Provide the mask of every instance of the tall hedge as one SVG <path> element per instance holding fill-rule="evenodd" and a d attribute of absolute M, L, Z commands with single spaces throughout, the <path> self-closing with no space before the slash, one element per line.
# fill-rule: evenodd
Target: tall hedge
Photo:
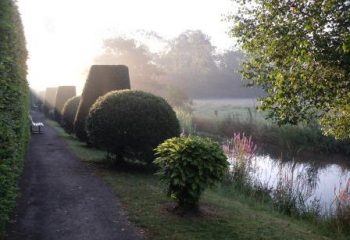
<path fill-rule="evenodd" d="M 74 124 L 74 130 L 77 137 L 82 141 L 87 141 L 87 136 L 85 128 L 86 123 L 86 118 L 89 112 L 90 107 L 94 104 L 98 97 L 102 96 L 111 91 L 114 90 L 130 89 L 130 84 L 128 67 L 124 65 L 93 65 L 90 70 L 81 98 Z"/>
<path fill-rule="evenodd" d="M 51 88 L 46 88 L 46 90 L 44 100 L 44 112 L 46 116 L 50 116 L 50 113 L 52 113 L 53 112 L 55 104 L 55 102 L 57 91 L 57 87 L 49 87 Z M 52 116 L 52 114 L 51 114 L 51 118 Z"/>
<path fill-rule="evenodd" d="M 22 168 L 22 162 L 28 141 L 29 135 L 28 117 L 29 95 L 29 88 L 26 80 L 27 68 L 26 64 L 27 54 L 21 20 L 17 8 L 13 0 L 1 0 L 0 3 L 0 238 L 2 238 L 4 228 L 11 210 L 14 207 L 17 190 L 17 181 Z"/>
<path fill-rule="evenodd" d="M 71 98 L 76 96 L 76 87 L 74 86 L 59 86 L 57 90 L 55 101 L 55 108 L 54 106 L 55 114 L 55 118 L 59 123 L 61 120 L 62 112 L 64 104 L 68 101 L 67 100 Z"/>

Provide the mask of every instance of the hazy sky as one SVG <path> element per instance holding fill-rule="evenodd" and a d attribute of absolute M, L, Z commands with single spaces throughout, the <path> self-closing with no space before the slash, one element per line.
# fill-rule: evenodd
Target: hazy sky
<path fill-rule="evenodd" d="M 154 31 L 160 35 L 167 38 L 175 37 L 182 32 L 189 29 L 195 30 L 200 29 L 211 37 L 212 43 L 220 49 L 232 48 L 233 42 L 227 35 L 229 25 L 222 21 L 223 15 L 233 11 L 234 7 L 231 0 L 122 0 L 17 0 L 24 26 L 29 54 L 28 66 L 29 70 L 28 77 L 31 87 L 37 89 L 44 89 L 51 86 L 66 85 L 76 85 L 80 90 L 84 83 L 88 69 L 96 55 L 101 49 L 101 45 L 104 38 L 123 35 L 131 36 L 139 30 Z"/>

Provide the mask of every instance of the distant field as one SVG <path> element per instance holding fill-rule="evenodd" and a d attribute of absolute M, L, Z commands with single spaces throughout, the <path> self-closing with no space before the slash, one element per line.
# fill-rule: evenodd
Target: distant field
<path fill-rule="evenodd" d="M 260 112 L 257 112 L 256 108 L 259 104 L 257 100 L 255 99 L 239 98 L 234 99 L 197 99 L 193 100 L 194 116 L 214 119 L 216 118 L 221 119 L 229 117 L 239 118 L 241 120 L 245 120 L 250 119 L 250 113 L 254 120 L 264 121 L 264 113 Z"/>
<path fill-rule="evenodd" d="M 244 107 L 254 107 L 258 105 L 258 103 L 257 99 L 253 98 L 226 98 L 224 99 L 194 99 L 193 101 L 195 105 L 199 105 L 199 106 L 203 105 L 216 106 L 225 106 Z"/>

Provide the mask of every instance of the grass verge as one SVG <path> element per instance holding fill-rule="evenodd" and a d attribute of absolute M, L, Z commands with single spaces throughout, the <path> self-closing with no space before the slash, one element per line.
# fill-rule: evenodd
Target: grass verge
<path fill-rule="evenodd" d="M 349 239 L 349 237 L 332 233 L 321 226 L 286 216 L 273 211 L 268 204 L 259 203 L 234 190 L 231 186 L 222 186 L 206 191 L 200 202 L 202 216 L 190 216 L 182 217 L 167 211 L 173 206 L 171 201 L 166 197 L 158 180 L 154 175 L 146 172 L 128 170 L 113 170 L 106 168 L 106 164 L 102 164 L 105 156 L 104 152 L 88 148 L 71 136 L 67 134 L 54 122 L 49 123 L 55 128 L 71 149 L 83 161 L 95 165 L 98 173 L 112 188 L 120 198 L 129 215 L 129 220 L 143 231 L 146 239 L 199 239 L 203 240 L 210 239 L 283 239 L 287 240 L 298 239 L 316 240 L 323 239 Z"/>

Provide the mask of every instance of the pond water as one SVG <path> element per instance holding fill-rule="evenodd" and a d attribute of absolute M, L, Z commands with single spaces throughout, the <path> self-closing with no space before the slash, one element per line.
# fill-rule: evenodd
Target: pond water
<path fill-rule="evenodd" d="M 306 200 L 306 204 L 310 204 L 316 198 L 319 202 L 322 213 L 332 212 L 335 207 L 335 198 L 342 190 L 346 189 L 346 185 L 350 182 L 350 168 L 339 164 L 323 162 L 323 161 L 316 162 L 286 161 L 275 159 L 268 155 L 260 155 L 262 156 L 253 157 L 251 161 L 251 176 L 266 188 L 275 189 L 281 179 L 286 182 L 287 181 L 292 184 L 293 189 L 302 192 Z M 350 159 L 344 157 L 344 163 L 349 163 Z M 349 188 L 348 193 L 350 197 Z"/>

